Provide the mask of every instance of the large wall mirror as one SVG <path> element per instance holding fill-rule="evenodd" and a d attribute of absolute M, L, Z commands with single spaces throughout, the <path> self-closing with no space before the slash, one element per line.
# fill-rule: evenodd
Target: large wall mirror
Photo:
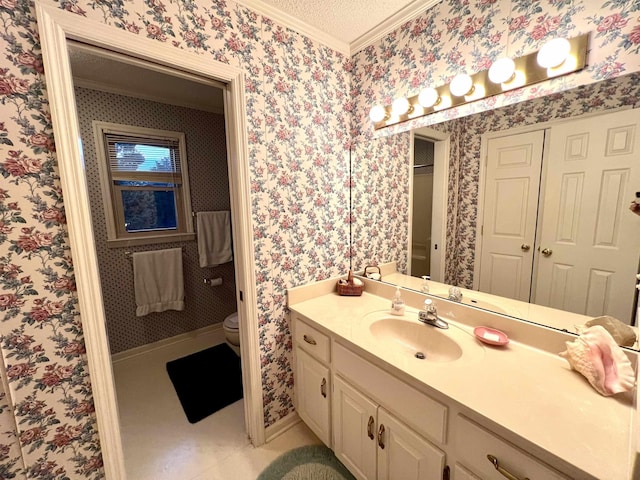
<path fill-rule="evenodd" d="M 575 325 L 603 314 L 635 326 L 638 299 L 637 280 L 640 258 L 640 217 L 628 208 L 640 189 L 640 108 L 640 75 L 635 73 L 430 126 L 415 132 L 401 133 L 394 168 L 407 170 L 405 229 L 399 248 L 367 254 L 378 263 L 394 262 L 397 272 L 384 274 L 381 280 L 419 290 L 428 288 L 430 294 L 449 298 L 451 286 L 462 288 L 463 302 L 513 317 L 576 333 Z M 444 217 L 424 215 L 433 194 L 423 188 L 439 161 L 447 164 Z M 430 246 L 424 223 L 430 219 L 445 232 L 445 244 L 434 239 Z M 426 283 L 421 277 L 430 274 L 428 249 L 444 262 Z M 355 163 L 367 146 L 355 145 Z"/>

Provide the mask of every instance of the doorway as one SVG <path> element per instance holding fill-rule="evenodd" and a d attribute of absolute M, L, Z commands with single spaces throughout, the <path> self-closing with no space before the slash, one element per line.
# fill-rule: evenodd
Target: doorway
<path fill-rule="evenodd" d="M 97 47 L 124 54 L 134 59 L 146 60 L 161 68 L 171 68 L 180 73 L 192 74 L 227 84 L 224 96 L 228 152 L 236 285 L 236 297 L 239 315 L 243 320 L 240 325 L 240 335 L 243 370 L 244 412 L 247 431 L 253 445 L 261 445 L 265 439 L 259 359 L 255 268 L 253 255 L 252 224 L 248 164 L 247 160 L 244 75 L 241 70 L 211 60 L 204 62 L 199 55 L 175 49 L 146 38 L 139 38 L 105 25 L 77 19 L 54 7 L 37 2 L 35 6 L 39 27 L 58 158 L 58 163 L 63 191 L 81 315 L 105 472 L 108 479 L 125 479 L 120 428 L 102 302 L 87 190 L 82 158 L 78 143 L 79 133 L 73 92 L 67 40 L 72 39 Z"/>
<path fill-rule="evenodd" d="M 413 205 L 412 230 L 411 234 L 412 244 L 410 263 L 411 276 L 431 278 L 431 253 L 432 241 L 431 237 L 432 225 L 433 197 L 434 169 L 434 142 L 429 139 L 416 135 L 413 144 L 414 153 L 413 172 Z"/>
<path fill-rule="evenodd" d="M 200 229 L 194 226 L 194 233 L 179 232 L 178 222 L 167 222 L 180 213 L 190 224 L 192 212 L 229 211 L 230 206 L 223 96 L 225 85 L 206 84 L 146 68 L 139 62 L 132 66 L 127 58 L 70 41 L 69 49 L 90 205 L 109 345 L 111 354 L 127 472 L 130 478 L 172 478 L 192 472 L 193 476 L 224 454 L 245 447 L 248 443 L 241 400 L 193 424 L 189 424 L 166 370 L 167 363 L 220 345 L 216 351 L 227 351 L 220 326 L 225 318 L 237 311 L 233 260 L 214 267 L 200 267 L 196 237 Z M 171 309 L 137 316 L 134 294 L 134 253 L 165 251 L 173 248 L 181 249 L 181 275 L 185 298 L 179 310 Z M 128 227 L 121 233 L 105 222 L 119 197 L 125 199 Z M 162 174 L 175 163 L 186 174 L 177 185 L 181 192 L 172 197 L 171 184 L 160 184 Z M 148 144 L 168 142 L 157 135 L 172 135 L 181 134 L 182 153 L 175 158 L 171 151 Z M 119 142 L 108 150 L 103 146 L 104 128 L 119 128 L 129 132 Z M 112 183 L 122 184 L 121 189 L 106 197 Z M 113 238 L 116 234 L 135 235 L 139 232 L 147 237 Z M 209 366 L 212 382 L 219 368 L 228 365 Z M 195 442 L 201 455 L 185 454 Z M 214 287 L 202 280 L 217 278 L 222 284 Z M 137 175 L 129 181 L 114 180 L 124 175 Z M 142 175 L 154 175 L 153 182 L 142 182 Z M 177 182 L 176 174 L 170 173 L 166 180 Z M 111 152 L 108 169 L 104 152 Z M 221 396 L 225 387 L 218 383 Z"/>
<path fill-rule="evenodd" d="M 446 236 L 448 216 L 447 209 L 450 139 L 450 135 L 427 127 L 411 131 L 411 158 L 409 176 L 410 180 L 409 205 L 409 218 L 407 274 L 416 277 L 428 276 L 433 281 L 444 282 L 445 274 L 446 244 Z"/>

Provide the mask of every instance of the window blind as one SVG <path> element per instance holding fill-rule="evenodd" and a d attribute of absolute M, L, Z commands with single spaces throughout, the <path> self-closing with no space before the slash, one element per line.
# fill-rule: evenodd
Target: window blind
<path fill-rule="evenodd" d="M 168 173 L 180 175 L 182 163 L 178 140 L 170 138 L 159 138 L 131 136 L 113 133 L 105 133 L 105 140 L 107 148 L 109 168 L 112 173 L 139 172 L 149 172 Z"/>

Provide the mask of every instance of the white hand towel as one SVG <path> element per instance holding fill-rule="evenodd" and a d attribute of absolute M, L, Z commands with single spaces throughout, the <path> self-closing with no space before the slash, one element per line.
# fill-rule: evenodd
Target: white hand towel
<path fill-rule="evenodd" d="M 197 230 L 199 257 L 199 261 L 200 267 L 210 267 L 226 263 L 232 261 L 232 246 L 230 226 L 230 211 L 217 211 L 213 212 L 197 212 Z"/>
<path fill-rule="evenodd" d="M 182 248 L 175 248 L 148 252 L 133 253 L 134 285 L 136 305 L 136 316 L 143 316 L 153 312 L 161 312 L 167 310 L 184 310 L 184 289 L 182 255 Z"/>

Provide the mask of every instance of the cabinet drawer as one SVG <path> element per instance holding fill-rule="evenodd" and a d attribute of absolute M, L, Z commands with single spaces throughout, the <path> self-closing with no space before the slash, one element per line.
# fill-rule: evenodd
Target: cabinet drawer
<path fill-rule="evenodd" d="M 375 399 L 383 406 L 420 434 L 442 445 L 446 440 L 446 429 L 447 407 L 377 367 L 337 343 L 334 346 L 334 370 Z"/>
<path fill-rule="evenodd" d="M 302 321 L 299 317 L 295 316 L 294 319 L 294 340 L 297 346 L 302 348 L 316 358 L 325 363 L 329 363 L 330 359 L 330 341 L 329 337 Z"/>
<path fill-rule="evenodd" d="M 456 419 L 455 432 L 455 447 L 458 457 L 464 465 L 485 480 L 505 480 L 505 476 L 498 471 L 487 457 L 487 455 L 492 455 L 498 460 L 499 466 L 518 478 L 523 478 L 553 480 L 568 480 L 568 478 L 501 438 L 470 420 L 462 415 L 458 415 Z"/>

